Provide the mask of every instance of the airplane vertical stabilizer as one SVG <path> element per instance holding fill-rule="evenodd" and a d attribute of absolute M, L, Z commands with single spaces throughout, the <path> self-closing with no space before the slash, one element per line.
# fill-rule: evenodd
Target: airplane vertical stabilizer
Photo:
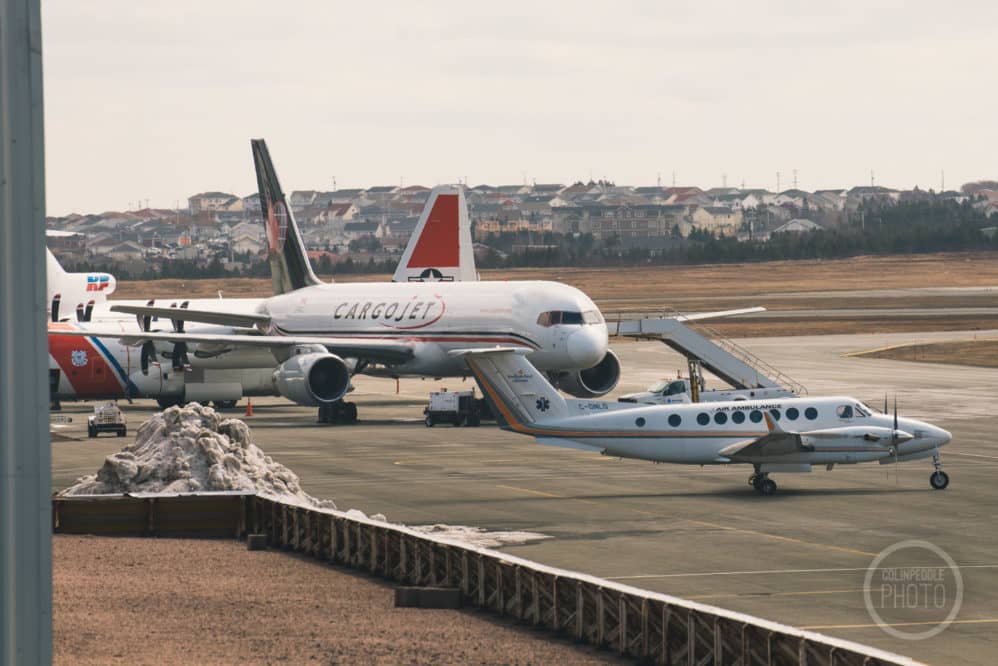
<path fill-rule="evenodd" d="M 252 139 L 251 143 L 258 184 L 261 208 L 267 232 L 268 252 L 274 294 L 278 295 L 320 283 L 312 270 L 299 229 L 294 219 L 292 211 L 280 186 L 265 141 L 261 139 Z"/>
<path fill-rule="evenodd" d="M 393 277 L 394 282 L 465 281 L 474 281 L 478 279 L 474 258 L 469 214 L 463 187 L 454 185 L 437 186 L 432 190 L 413 233 Z"/>
<path fill-rule="evenodd" d="M 484 393 L 501 418 L 501 425 L 518 430 L 531 424 L 563 418 L 569 415 L 567 402 L 550 383 L 524 356 L 530 350 L 519 348 L 499 348 L 483 350 L 463 350 L 455 353 L 464 357 Z"/>

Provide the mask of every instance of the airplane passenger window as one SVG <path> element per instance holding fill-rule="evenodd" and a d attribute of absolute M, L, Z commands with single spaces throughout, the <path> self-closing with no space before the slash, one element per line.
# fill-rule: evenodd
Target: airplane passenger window
<path fill-rule="evenodd" d="M 638 427 L 642 427 L 645 425 L 646 421 L 643 417 L 638 417 L 635 422 Z"/>
<path fill-rule="evenodd" d="M 769 410 L 769 411 L 774 420 L 779 421 L 781 417 L 781 414 L 779 410 L 775 409 L 774 409 Z"/>
<path fill-rule="evenodd" d="M 709 424 L 710 419 L 707 413 L 700 412 L 697 417 L 697 421 L 701 426 L 705 426 Z"/>
<path fill-rule="evenodd" d="M 722 412 L 717 412 L 714 416 L 715 423 L 721 425 L 727 423 L 727 415 Z"/>
<path fill-rule="evenodd" d="M 737 424 L 742 424 L 745 420 L 745 413 L 741 411 L 737 411 L 732 414 L 732 421 Z"/>
<path fill-rule="evenodd" d="M 813 407 L 808 407 L 805 411 L 805 417 L 809 420 L 815 420 L 818 415 L 817 410 Z"/>
<path fill-rule="evenodd" d="M 673 427 L 678 427 L 681 423 L 681 417 L 677 414 L 673 414 L 668 417 L 668 423 Z"/>
<path fill-rule="evenodd" d="M 796 420 L 799 416 L 799 409 L 792 407 L 786 410 L 786 415 L 789 420 Z"/>
<path fill-rule="evenodd" d="M 754 423 L 759 423 L 763 418 L 762 413 L 758 410 L 753 410 L 749 416 L 750 420 Z"/>
<path fill-rule="evenodd" d="M 848 419 L 853 418 L 853 409 L 851 405 L 840 405 L 836 410 L 837 415 L 839 418 Z"/>

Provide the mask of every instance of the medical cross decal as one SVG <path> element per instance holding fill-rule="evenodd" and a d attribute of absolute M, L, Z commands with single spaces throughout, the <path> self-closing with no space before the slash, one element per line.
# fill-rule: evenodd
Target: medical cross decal
<path fill-rule="evenodd" d="M 545 397 L 537 398 L 535 405 L 538 410 L 543 412 L 550 408 L 550 404 L 549 400 Z"/>

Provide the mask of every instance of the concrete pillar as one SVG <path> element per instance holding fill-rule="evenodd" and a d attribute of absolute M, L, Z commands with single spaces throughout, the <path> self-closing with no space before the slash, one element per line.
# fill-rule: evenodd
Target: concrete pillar
<path fill-rule="evenodd" d="M 41 31 L 39 0 L 0 0 L 0 193 L 0 664 L 50 664 L 52 651 L 51 619 L 52 611 L 50 485 L 50 445 L 48 429 L 48 405 L 45 261 L 44 248 L 44 178 Z"/>

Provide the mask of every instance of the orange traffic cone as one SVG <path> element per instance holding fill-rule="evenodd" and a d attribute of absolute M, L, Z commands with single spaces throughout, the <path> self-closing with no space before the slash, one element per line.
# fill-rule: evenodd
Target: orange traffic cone
<path fill-rule="evenodd" d="M 247 403 L 245 415 L 247 417 L 252 417 L 253 415 L 253 409 L 251 399 L 247 398 Z"/>

